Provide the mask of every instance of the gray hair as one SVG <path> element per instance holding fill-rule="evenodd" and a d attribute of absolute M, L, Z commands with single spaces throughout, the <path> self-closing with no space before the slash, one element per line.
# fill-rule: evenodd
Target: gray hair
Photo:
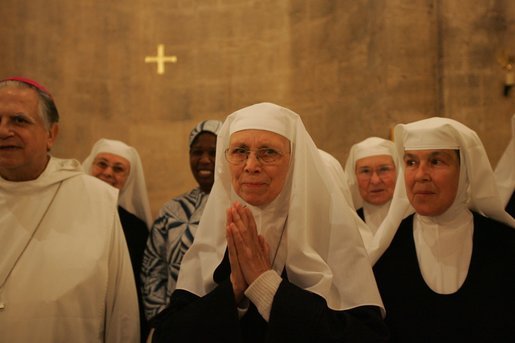
<path fill-rule="evenodd" d="M 59 114 L 56 106 L 51 96 L 51 95 L 36 87 L 30 84 L 21 81 L 13 80 L 5 80 L 0 82 L 0 88 L 10 86 L 18 88 L 27 88 L 35 90 L 37 92 L 39 100 L 38 107 L 40 116 L 43 120 L 47 128 L 50 128 L 51 126 L 59 121 Z"/>

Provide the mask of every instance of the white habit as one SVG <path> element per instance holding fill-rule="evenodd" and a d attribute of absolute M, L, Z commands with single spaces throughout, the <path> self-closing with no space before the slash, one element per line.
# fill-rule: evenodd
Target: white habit
<path fill-rule="evenodd" d="M 104 182 L 83 173 L 77 161 L 51 158 L 44 172 L 35 180 L 20 182 L 11 182 L 0 178 L 0 342 L 76 342 L 139 342 L 139 327 L 138 308 L 134 280 L 126 245 L 117 212 L 117 191 Z"/>

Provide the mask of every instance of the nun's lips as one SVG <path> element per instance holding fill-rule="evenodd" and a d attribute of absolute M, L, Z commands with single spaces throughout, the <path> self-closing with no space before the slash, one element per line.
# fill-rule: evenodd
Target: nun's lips
<path fill-rule="evenodd" d="M 413 195 L 414 199 L 432 199 L 436 194 L 435 192 L 429 191 L 416 191 L 418 192 L 414 192 Z"/>
<path fill-rule="evenodd" d="M 242 187 L 245 187 L 250 189 L 254 189 L 258 188 L 267 187 L 269 186 L 270 182 L 265 180 L 245 180 L 240 183 Z"/>
<path fill-rule="evenodd" d="M 435 195 L 435 193 L 416 193 L 415 192 L 414 197 L 420 197 L 424 198 L 425 197 L 429 197 Z"/>
<path fill-rule="evenodd" d="M 436 193 L 432 190 L 416 190 L 412 193 L 415 195 L 431 195 Z"/>
<path fill-rule="evenodd" d="M 380 193 L 385 191 L 385 189 L 383 188 L 379 189 L 373 189 L 369 191 L 372 193 Z"/>
<path fill-rule="evenodd" d="M 213 174 L 213 170 L 201 169 L 199 170 L 197 170 L 198 175 L 204 177 L 212 176 Z"/>

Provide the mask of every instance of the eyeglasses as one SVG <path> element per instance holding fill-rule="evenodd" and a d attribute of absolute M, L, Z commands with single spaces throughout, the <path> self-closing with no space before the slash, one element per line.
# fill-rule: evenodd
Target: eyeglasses
<path fill-rule="evenodd" d="M 279 151 L 272 148 L 263 148 L 252 150 L 246 148 L 240 147 L 236 147 L 234 148 L 229 148 L 225 150 L 225 156 L 227 161 L 232 164 L 237 165 L 241 164 L 247 160 L 251 152 L 254 152 L 257 160 L 264 164 L 271 164 L 275 163 L 281 159 L 285 155 Z"/>
<path fill-rule="evenodd" d="M 116 174 L 125 174 L 128 172 L 128 168 L 121 164 L 117 163 L 110 165 L 107 161 L 103 160 L 96 160 L 98 161 L 94 161 L 93 165 L 98 168 L 104 170 L 110 167 L 111 167 L 113 173 Z"/>
<path fill-rule="evenodd" d="M 373 174 L 376 173 L 379 178 L 382 178 L 390 175 L 390 174 L 395 172 L 395 167 L 392 165 L 383 165 L 375 169 L 367 167 L 359 168 L 356 173 L 358 178 L 365 179 L 363 180 L 368 180 L 372 178 Z"/>

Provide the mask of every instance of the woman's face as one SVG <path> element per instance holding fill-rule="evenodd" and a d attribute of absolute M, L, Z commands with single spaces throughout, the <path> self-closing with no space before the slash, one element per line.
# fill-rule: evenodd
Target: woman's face
<path fill-rule="evenodd" d="M 356 167 L 355 172 L 360 194 L 364 201 L 377 206 L 385 204 L 392 199 L 396 182 L 396 169 L 392 157 L 388 155 L 378 155 L 363 158 L 356 161 Z"/>
<path fill-rule="evenodd" d="M 118 155 L 107 153 L 100 153 L 96 155 L 91 168 L 91 175 L 96 177 L 106 182 L 119 190 L 123 189 L 130 172 L 130 162 L 125 158 Z"/>
<path fill-rule="evenodd" d="M 245 201 L 254 206 L 261 206 L 266 205 L 273 201 L 280 193 L 284 186 L 288 173 L 290 161 L 290 143 L 288 139 L 278 134 L 264 130 L 249 130 L 237 131 L 231 135 L 229 147 L 226 152 L 226 157 L 228 161 L 232 179 L 232 186 L 235 192 Z M 242 160 L 237 162 L 234 160 Z"/>
<path fill-rule="evenodd" d="M 189 153 L 191 170 L 194 177 L 203 192 L 210 193 L 212 187 L 214 182 L 215 161 L 216 153 L 216 136 L 209 132 L 202 132 L 196 137 L 191 146 Z"/>
<path fill-rule="evenodd" d="M 460 163 L 457 150 L 440 149 L 442 150 L 419 150 L 405 151 L 404 157 L 405 169 L 405 181 L 407 194 L 410 202 L 418 214 L 426 216 L 437 216 L 443 214 L 453 203 L 457 193 L 459 183 Z"/>

